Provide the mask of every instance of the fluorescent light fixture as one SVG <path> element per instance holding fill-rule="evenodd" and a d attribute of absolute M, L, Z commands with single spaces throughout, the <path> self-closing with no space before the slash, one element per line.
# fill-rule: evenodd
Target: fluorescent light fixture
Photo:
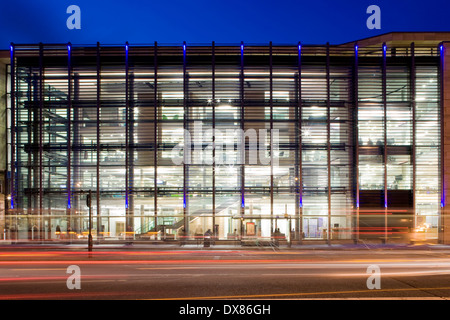
<path fill-rule="evenodd" d="M 289 91 L 272 91 L 272 98 L 275 99 L 284 99 L 288 101 L 289 101 Z M 270 91 L 265 91 L 265 99 L 270 99 Z"/>

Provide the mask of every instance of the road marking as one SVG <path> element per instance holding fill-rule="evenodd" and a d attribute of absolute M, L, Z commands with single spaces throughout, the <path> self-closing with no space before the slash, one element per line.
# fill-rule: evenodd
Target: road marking
<path fill-rule="evenodd" d="M 20 269 L 10 269 L 13 271 L 56 271 L 67 270 L 67 268 L 24 268 Z"/>
<path fill-rule="evenodd" d="M 150 300 L 193 300 L 216 299 L 230 299 L 247 298 L 251 299 L 256 298 L 284 297 L 307 296 L 338 294 L 366 293 L 392 292 L 413 291 L 443 290 L 450 290 L 450 287 L 439 287 L 435 288 L 416 288 L 388 289 L 366 290 L 339 291 L 321 292 L 309 292 L 293 293 L 271 294 L 242 295 L 218 296 L 189 297 L 177 298 L 147 299 Z"/>
<path fill-rule="evenodd" d="M 174 270 L 187 269 L 191 270 L 194 269 L 208 269 L 211 267 L 144 267 L 142 268 L 135 268 L 138 270 Z M 224 268 L 222 267 L 221 267 L 222 269 Z"/>

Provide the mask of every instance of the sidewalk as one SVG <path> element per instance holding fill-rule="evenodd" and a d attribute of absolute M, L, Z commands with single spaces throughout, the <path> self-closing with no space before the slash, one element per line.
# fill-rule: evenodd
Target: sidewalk
<path fill-rule="evenodd" d="M 382 244 L 369 244 L 365 243 L 353 244 L 316 244 L 312 243 L 304 244 L 294 244 L 290 246 L 285 244 L 277 246 L 243 246 L 239 244 L 223 244 L 217 243 L 208 247 L 204 247 L 203 243 L 193 244 L 188 244 L 181 246 L 177 243 L 110 243 L 112 244 L 104 243 L 99 244 L 94 242 L 93 251 L 112 250 L 198 250 L 228 250 L 232 251 L 239 250 L 253 251 L 251 250 L 274 251 L 282 251 L 291 250 L 295 251 L 308 250 L 402 250 L 450 250 L 450 245 L 438 244 L 396 244 L 392 243 Z M 4 240 L 0 242 L 0 251 L 7 250 L 33 249 L 34 250 L 87 250 L 87 243 L 53 243 L 13 242 Z"/>

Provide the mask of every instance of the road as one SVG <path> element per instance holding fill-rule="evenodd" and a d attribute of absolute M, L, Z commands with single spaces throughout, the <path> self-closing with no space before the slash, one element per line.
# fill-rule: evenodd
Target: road
<path fill-rule="evenodd" d="M 83 249 L 49 249 L 23 248 L 19 250 L 0 250 L 0 300 L 68 300 L 72 299 L 95 300 L 137 299 L 186 300 L 217 300 L 328 299 L 450 299 L 450 250 L 386 250 L 382 249 L 364 250 L 214 250 L 191 250 L 184 248 L 172 250 L 117 249 L 113 250 L 99 249 L 89 253 Z M 368 273 L 369 266 L 377 266 L 380 273 Z M 68 266 L 77 266 L 79 273 L 68 272 Z M 371 284 L 379 284 L 378 288 L 368 289 L 368 278 Z M 70 285 L 78 284 L 79 288 L 69 289 Z"/>

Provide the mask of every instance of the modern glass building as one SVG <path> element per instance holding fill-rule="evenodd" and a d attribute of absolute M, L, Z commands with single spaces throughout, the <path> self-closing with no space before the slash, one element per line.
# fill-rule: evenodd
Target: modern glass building
<path fill-rule="evenodd" d="M 285 239 L 291 243 L 318 240 L 330 243 L 363 240 L 410 242 L 411 237 L 437 241 L 443 238 L 443 209 L 445 205 L 443 135 L 443 75 L 446 44 L 438 33 L 428 42 L 414 34 L 389 34 L 342 45 L 276 45 L 272 44 L 200 45 L 187 44 L 138 46 L 127 43 L 119 46 L 57 44 L 11 45 L 8 72 L 7 210 L 4 220 L 5 238 L 45 240 L 82 237 L 87 231 L 91 211 L 94 236 L 101 240 L 178 240 L 182 234 L 194 240 L 210 229 L 217 240 Z M 86 200 L 89 190 L 93 193 L 90 207 Z"/>

